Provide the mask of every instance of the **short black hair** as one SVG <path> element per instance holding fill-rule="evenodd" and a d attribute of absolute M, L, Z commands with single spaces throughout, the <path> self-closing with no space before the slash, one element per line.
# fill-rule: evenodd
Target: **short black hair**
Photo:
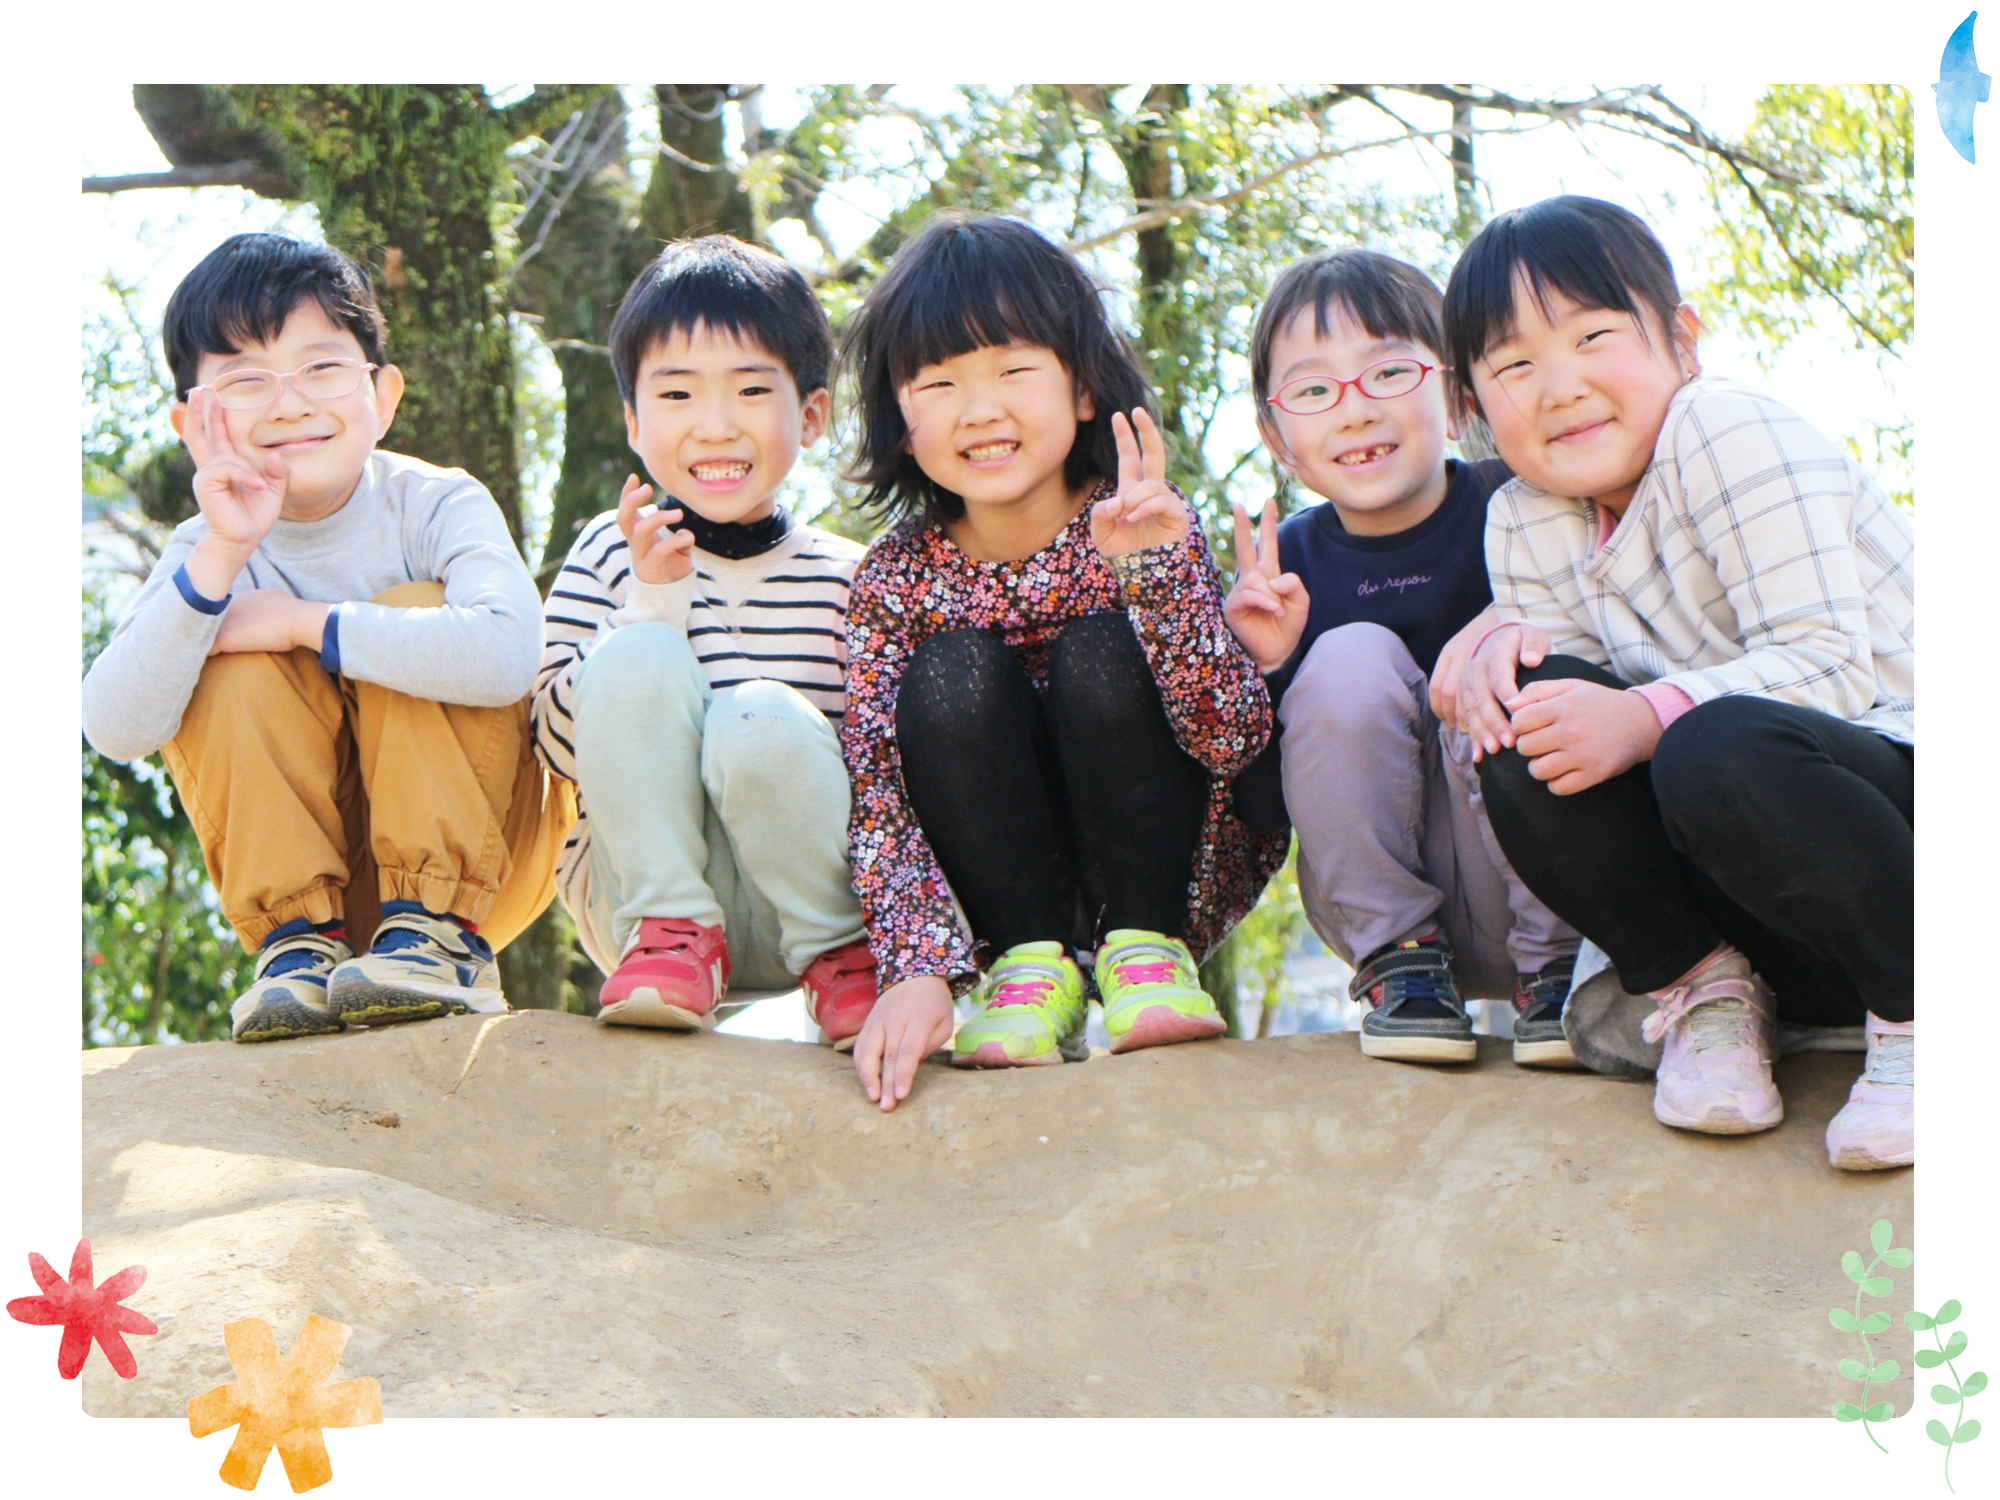
<path fill-rule="evenodd" d="M 842 362 L 853 380 L 860 430 L 856 469 L 846 477 L 868 487 L 864 502 L 893 519 L 916 515 L 938 524 L 964 515 L 964 500 L 931 480 L 904 446 L 908 433 L 898 393 L 920 368 L 975 350 L 1018 343 L 1051 349 L 1095 412 L 1080 424 L 1063 472 L 1070 489 L 1117 475 L 1118 459 L 1111 414 L 1143 408 L 1155 415 L 1155 402 L 1135 354 L 1109 318 L 1100 289 L 1073 254 L 1021 221 L 953 210 L 936 216 L 902 247 L 865 299 L 842 344 Z"/>
<path fill-rule="evenodd" d="M 1470 242 L 1453 270 L 1444 295 L 1444 315 L 1451 388 L 1474 409 L 1471 380 L 1472 365 L 1516 329 L 1515 281 L 1523 273 L 1545 316 L 1553 292 L 1585 308 L 1618 311 L 1632 316 L 1649 339 L 1644 310 L 1652 312 L 1670 337 L 1681 298 L 1669 256 L 1651 229 L 1635 214 L 1616 204 L 1580 195 L 1562 195 L 1496 215 Z"/>
<path fill-rule="evenodd" d="M 1330 332 L 1330 309 L 1340 308 L 1373 339 L 1404 341 L 1421 346 L 1443 359 L 1442 297 L 1434 281 L 1418 267 L 1387 255 L 1359 247 L 1323 251 L 1288 267 L 1275 282 L 1255 321 L 1251 346 L 1253 392 L 1260 402 L 1269 395 L 1272 344 L 1293 319 L 1310 306 L 1314 313 L 1316 334 L 1323 337 Z"/>
<path fill-rule="evenodd" d="M 267 232 L 235 234 L 209 253 L 175 288 L 164 311 L 163 344 L 177 399 L 184 401 L 198 382 L 197 371 L 203 354 L 235 355 L 245 342 L 267 342 L 277 337 L 293 311 L 306 300 L 314 301 L 334 324 L 353 334 L 367 363 L 386 364 L 386 325 L 367 274 L 356 261 L 329 245 Z"/>
<path fill-rule="evenodd" d="M 791 374 L 801 399 L 829 384 L 834 342 L 827 317 L 803 273 L 775 253 L 721 233 L 668 243 L 627 289 L 613 320 L 609 338 L 611 358 L 622 400 L 631 406 L 640 364 L 652 346 L 676 333 L 691 337 L 699 328 L 758 346 L 779 359 Z"/>

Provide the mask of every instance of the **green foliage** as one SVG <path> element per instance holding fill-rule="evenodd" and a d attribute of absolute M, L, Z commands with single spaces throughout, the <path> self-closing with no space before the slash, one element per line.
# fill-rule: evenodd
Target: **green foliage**
<path fill-rule="evenodd" d="M 1945 1368 L 1953 1383 L 1940 1383 L 1931 1387 L 1931 1398 L 1936 1404 L 1954 1408 L 1951 1425 L 1934 1418 L 1928 1421 L 1926 1431 L 1930 1439 L 1946 1449 L 1945 1474 L 1948 1489 L 1956 1493 L 1950 1482 L 1949 1466 L 1953 1448 L 1975 1440 L 1982 1428 L 1978 1420 L 1964 1418 L 1964 1402 L 1984 1390 L 1988 1382 L 1985 1372 L 1976 1372 L 1960 1380 L 1953 1363 L 1967 1348 L 1970 1340 L 1963 1330 L 1955 1331 L 1947 1341 L 1939 1339 L 1936 1330 L 1956 1320 L 1963 1309 L 1955 1298 L 1944 1303 L 1935 1314 L 1927 1315 L 1914 1309 L 1905 1314 L 1905 1326 L 1913 1331 L 1933 1331 L 1935 1348 L 1916 1352 L 1915 1362 L 1925 1369 Z"/>

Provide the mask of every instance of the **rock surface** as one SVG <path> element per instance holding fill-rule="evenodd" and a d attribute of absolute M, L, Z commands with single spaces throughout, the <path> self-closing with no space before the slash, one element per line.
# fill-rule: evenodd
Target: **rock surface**
<path fill-rule="evenodd" d="M 1735 1139 L 1682 1135 L 1653 1122 L 1649 1085 L 1516 1069 L 1496 1041 L 1460 1071 L 1368 1061 L 1347 1034 L 1180 1046 L 1055 1068 L 974 1074 L 926 1063 L 912 1099 L 886 1117 L 860 1097 L 848 1059 L 802 1044 L 614 1030 L 574 1016 L 527 1011 L 256 1047 L 219 1044 L 84 1053 L 84 1224 L 102 1273 L 140 1262 L 150 1275 L 131 1303 L 163 1323 L 127 1382 L 93 1358 L 82 1379 L 91 1415 L 180 1416 L 189 1397 L 233 1378 L 221 1338 L 225 1322 L 265 1317 L 287 1350 L 309 1312 L 353 1327 L 337 1376 L 377 1376 L 386 1415 L 1822 1415 L 1847 1393 L 1835 1367 L 1857 1338 L 1831 1329 L 1826 1309 L 1855 1297 L 1838 1261 L 1883 1217 L 1912 1245 L 1914 1173 L 1842 1174 L 1827 1167 L 1821 1135 L 1859 1066 L 1855 1055 L 1806 1054 L 1779 1065 L 1790 1117 L 1775 1133 Z M 1876 1340 L 1908 1368 L 1908 1334 Z"/>

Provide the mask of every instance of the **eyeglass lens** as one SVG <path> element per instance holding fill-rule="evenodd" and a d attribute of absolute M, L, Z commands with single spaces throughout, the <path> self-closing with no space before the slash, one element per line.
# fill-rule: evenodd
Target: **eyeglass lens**
<path fill-rule="evenodd" d="M 1413 391 L 1422 381 L 1427 370 L 1420 362 L 1399 359 L 1381 362 L 1368 368 L 1352 381 L 1344 382 L 1322 377 L 1306 377 L 1294 382 L 1283 391 L 1281 404 L 1287 410 L 1299 415 L 1317 414 L 1332 408 L 1344 393 L 1347 385 L 1354 385 L 1366 396 L 1373 399 L 1386 399 Z"/>
<path fill-rule="evenodd" d="M 302 396 L 309 400 L 333 400 L 352 394 L 360 385 L 366 373 L 366 365 L 352 360 L 324 360 L 302 366 L 290 376 Z M 240 410 L 260 409 L 278 398 L 284 378 L 273 372 L 245 370 L 224 377 L 210 386 L 217 400 L 225 407 Z"/>

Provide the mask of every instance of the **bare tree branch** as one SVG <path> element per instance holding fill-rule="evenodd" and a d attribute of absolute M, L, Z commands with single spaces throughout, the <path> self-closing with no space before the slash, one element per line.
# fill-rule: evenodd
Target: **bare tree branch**
<path fill-rule="evenodd" d="M 253 178 L 269 175 L 268 166 L 255 161 L 246 160 L 216 164 L 183 166 L 160 172 L 82 178 L 83 193 L 109 193 L 154 188 L 190 188 L 208 186 L 234 186 L 249 187 Z"/>

